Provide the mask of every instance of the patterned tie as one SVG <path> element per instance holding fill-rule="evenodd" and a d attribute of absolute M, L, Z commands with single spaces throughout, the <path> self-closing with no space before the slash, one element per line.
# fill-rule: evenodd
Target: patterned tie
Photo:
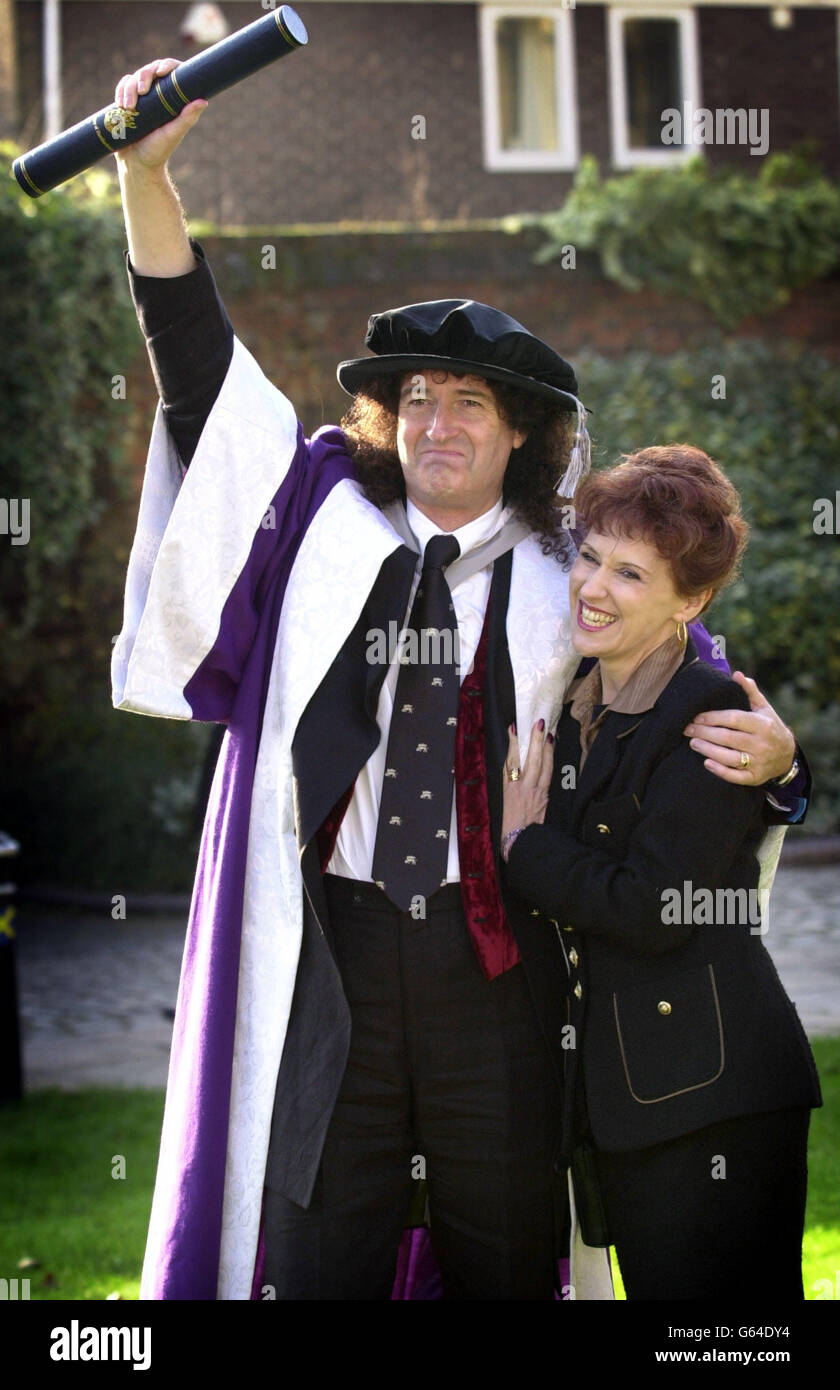
<path fill-rule="evenodd" d="M 457 558 L 461 549 L 452 535 L 432 536 L 426 547 L 420 581 L 405 632 L 391 722 L 373 862 L 373 878 L 395 904 L 406 912 L 416 896 L 430 897 L 445 881 L 453 788 L 455 740 L 460 682 L 458 659 L 458 630 L 451 595 L 443 570 Z"/>

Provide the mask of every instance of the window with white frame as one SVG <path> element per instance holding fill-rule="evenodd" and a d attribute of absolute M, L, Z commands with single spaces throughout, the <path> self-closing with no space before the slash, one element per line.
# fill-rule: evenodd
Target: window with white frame
<path fill-rule="evenodd" d="M 696 16 L 694 10 L 641 9 L 610 7 L 608 11 L 608 40 L 613 164 L 619 168 L 642 164 L 665 164 L 682 161 L 698 152 L 691 142 L 691 113 L 700 103 L 699 67 Z"/>
<path fill-rule="evenodd" d="M 485 167 L 492 170 L 551 170 L 576 168 L 578 160 L 578 145 L 572 13 L 565 7 L 510 8 L 482 5 L 480 9 L 480 34 Z"/>

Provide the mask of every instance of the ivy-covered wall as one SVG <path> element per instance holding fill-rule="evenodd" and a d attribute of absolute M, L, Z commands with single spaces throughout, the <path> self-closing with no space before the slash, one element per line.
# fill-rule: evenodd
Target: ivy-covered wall
<path fill-rule="evenodd" d="M 713 167 L 700 157 L 677 169 L 644 169 L 602 180 L 595 160 L 584 158 L 569 196 L 558 213 L 511 220 L 512 226 L 537 226 L 546 238 L 535 259 L 541 264 L 563 258 L 569 249 L 596 254 L 604 277 L 633 292 L 646 286 L 673 296 L 686 296 L 703 304 L 723 327 L 734 330 L 748 315 L 765 313 L 787 303 L 793 290 L 833 273 L 840 263 L 840 187 L 799 156 L 778 154 L 761 161 L 756 175 Z"/>

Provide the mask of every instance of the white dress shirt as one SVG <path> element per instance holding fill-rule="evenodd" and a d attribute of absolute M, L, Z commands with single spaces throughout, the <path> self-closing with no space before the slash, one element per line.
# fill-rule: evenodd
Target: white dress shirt
<path fill-rule="evenodd" d="M 357 777 L 352 797 L 341 825 L 333 854 L 327 869 L 329 873 L 364 881 L 372 881 L 372 866 L 393 704 L 400 664 L 395 650 L 378 700 L 377 721 L 381 734 L 379 744 Z M 483 627 L 492 578 L 491 563 L 452 587 L 452 596 L 458 627 L 461 682 L 471 668 Z M 489 511 L 451 533 L 458 542 L 462 556 L 494 536 L 511 514 L 500 499 Z M 409 500 L 406 507 L 408 522 L 422 553 L 432 536 L 444 533 Z M 456 882 L 460 879 L 455 798 L 453 786 L 446 882 Z M 406 617 L 406 623 L 420 578 L 419 568 L 412 586 Z"/>

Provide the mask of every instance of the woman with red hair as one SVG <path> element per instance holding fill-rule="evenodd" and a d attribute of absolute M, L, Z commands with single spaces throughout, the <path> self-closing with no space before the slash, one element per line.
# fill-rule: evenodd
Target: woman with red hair
<path fill-rule="evenodd" d="M 802 1299 L 801 1263 L 809 1109 L 822 1101 L 806 1036 L 761 939 L 768 928 L 766 891 L 759 887 L 764 791 L 716 777 L 682 735 L 685 726 L 703 709 L 748 706 L 740 685 L 699 660 L 686 628 L 734 576 L 748 536 L 737 493 L 718 466 L 698 448 L 679 445 L 644 449 L 585 481 L 575 500 L 582 542 L 569 580 L 573 641 L 591 667 L 572 686 L 555 734 L 535 725 L 523 767 L 514 729 L 505 772 L 503 844 L 508 884 L 559 936 L 566 964 L 569 1010 L 564 1143 L 585 1242 L 615 1245 L 628 1299 L 713 1299 L 741 1295 L 772 1268 L 774 1295 Z"/>

